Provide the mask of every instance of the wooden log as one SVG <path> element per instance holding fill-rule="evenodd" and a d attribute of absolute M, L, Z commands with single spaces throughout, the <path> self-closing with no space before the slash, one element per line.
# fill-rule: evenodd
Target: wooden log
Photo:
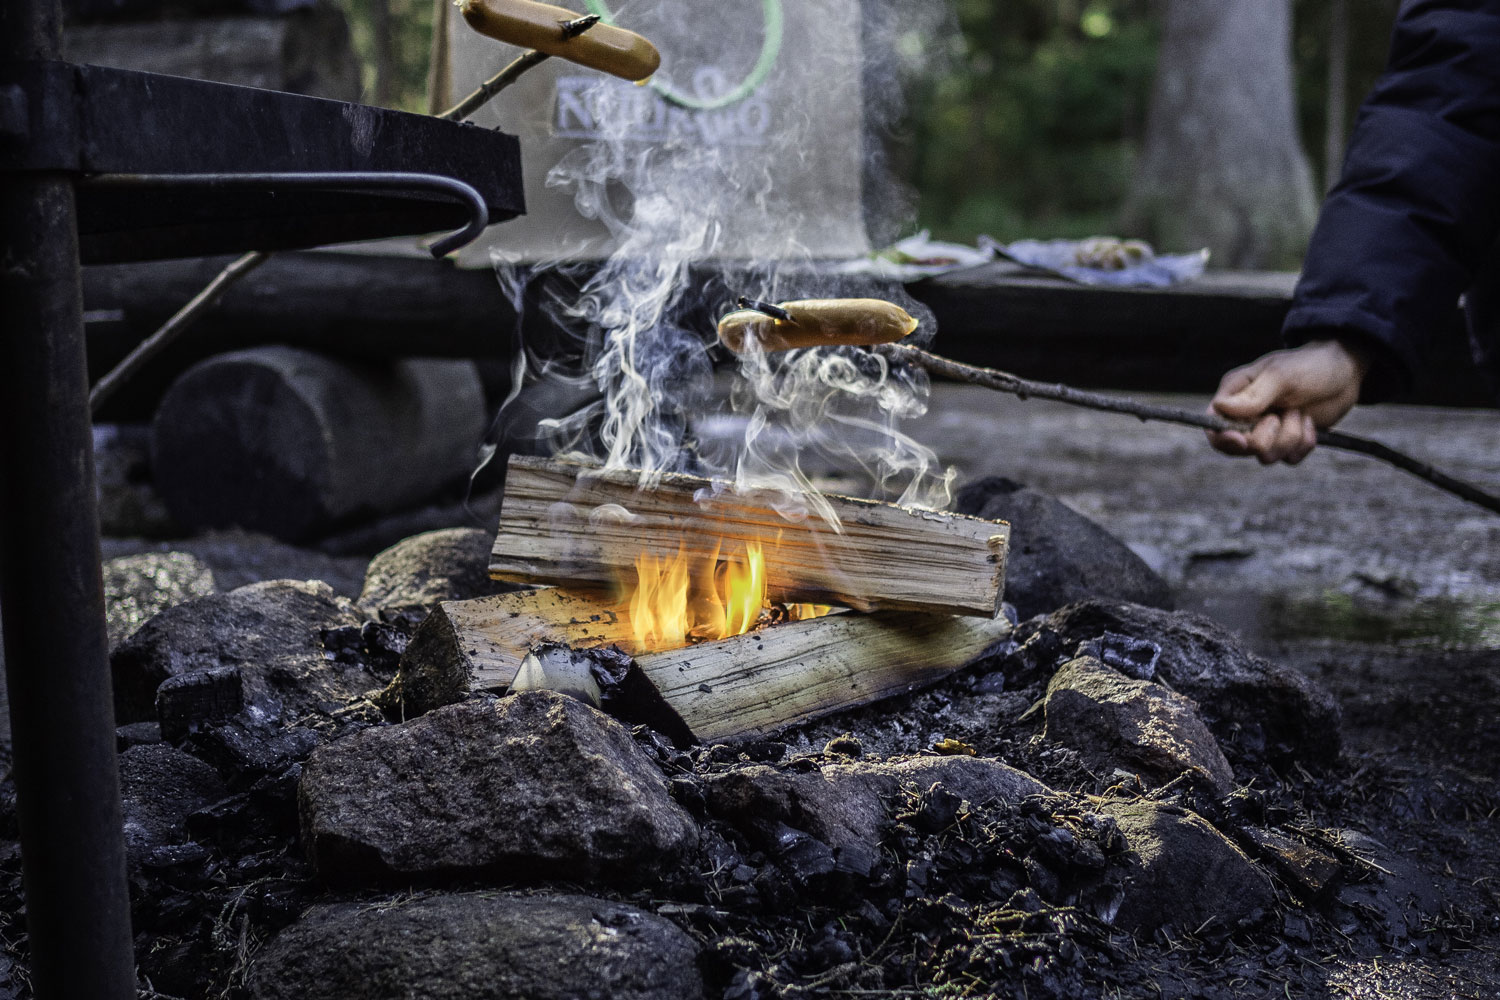
<path fill-rule="evenodd" d="M 825 498 L 840 523 L 836 532 L 799 495 L 770 490 L 737 491 L 726 484 L 684 475 L 667 475 L 652 489 L 640 490 L 635 474 L 607 472 L 526 456 L 513 456 L 509 463 L 498 533 L 490 565 L 491 577 L 512 582 L 545 582 L 577 587 L 608 587 L 633 576 L 636 558 L 644 551 L 660 559 L 672 559 L 681 551 L 691 563 L 756 542 L 764 546 L 768 595 L 772 601 L 838 604 L 863 610 L 909 610 L 994 617 L 1000 613 L 1009 525 L 959 514 L 912 510 L 884 503 L 830 495 Z M 805 513 L 795 522 L 778 511 L 800 506 Z"/>
<path fill-rule="evenodd" d="M 486 420 L 482 389 L 470 362 L 414 359 L 382 365 L 349 363 L 286 347 L 268 347 L 219 356 L 195 366 L 176 381 L 158 410 L 152 429 L 153 468 L 156 486 L 177 522 L 190 527 L 240 526 L 291 541 L 302 540 L 372 514 L 390 513 L 419 503 L 471 472 Z"/>
<path fill-rule="evenodd" d="M 556 588 L 441 604 L 413 640 L 392 690 L 381 701 L 392 709 L 400 702 L 408 717 L 463 697 L 470 690 L 507 691 L 531 651 L 557 643 L 581 650 L 619 646 L 697 741 L 712 742 L 744 738 L 930 685 L 975 661 L 1010 638 L 1011 624 L 1004 618 L 990 619 L 915 612 L 843 613 L 767 626 L 737 637 L 668 650 L 632 653 L 628 614 L 613 606 L 605 594 Z M 424 671 L 444 675 L 436 685 Z"/>

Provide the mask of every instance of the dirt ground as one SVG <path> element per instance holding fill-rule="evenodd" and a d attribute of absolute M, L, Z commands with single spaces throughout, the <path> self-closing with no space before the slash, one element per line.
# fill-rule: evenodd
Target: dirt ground
<path fill-rule="evenodd" d="M 1362 941 L 1333 927 L 1303 943 L 1290 934 L 1287 965 L 1245 981 L 1241 995 L 1365 997 L 1500 997 L 1500 800 L 1495 771 L 1500 754 L 1500 518 L 1365 457 L 1320 450 L 1297 468 L 1226 459 L 1211 451 L 1197 431 L 1036 401 L 1024 402 L 974 387 L 940 386 L 916 434 L 967 477 L 1004 475 L 1052 493 L 1113 531 L 1171 582 L 1179 607 L 1204 612 L 1237 630 L 1259 653 L 1309 672 L 1332 690 L 1343 704 L 1347 768 L 1331 783 L 1319 783 L 1307 810 L 1321 825 L 1362 831 L 1397 859 L 1378 905 L 1406 906 L 1415 934 L 1405 943 Z M 1500 413 L 1379 406 L 1358 409 L 1341 428 L 1426 458 L 1442 470 L 1500 492 Z M 1232 961 L 1203 974 L 1183 995 L 1233 983 Z M 1162 401 L 1200 407 L 1202 398 L 1159 397 Z"/>

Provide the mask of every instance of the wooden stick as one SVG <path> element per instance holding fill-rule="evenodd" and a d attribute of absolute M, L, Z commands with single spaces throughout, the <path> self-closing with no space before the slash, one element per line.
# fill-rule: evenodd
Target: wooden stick
<path fill-rule="evenodd" d="M 213 278 L 209 284 L 173 315 L 158 329 L 128 353 L 119 363 L 96 382 L 89 394 L 90 411 L 95 413 L 114 392 L 210 309 L 233 284 L 256 269 L 271 256 L 263 251 L 252 251 L 235 259 Z"/>
<path fill-rule="evenodd" d="M 838 519 L 837 529 L 829 525 L 802 494 L 769 489 L 736 491 L 730 484 L 684 475 L 667 475 L 649 490 L 640 487 L 638 472 L 613 472 L 525 456 L 510 458 L 498 531 L 489 569 L 495 580 L 609 588 L 635 577 L 636 560 L 643 554 L 670 561 L 682 553 L 691 568 L 707 559 L 738 556 L 749 543 L 763 546 L 768 597 L 777 602 L 835 604 L 866 610 L 911 610 L 994 617 L 1000 612 L 1009 525 L 958 514 L 908 509 L 891 504 L 836 496 L 817 497 Z"/>
<path fill-rule="evenodd" d="M 1080 390 L 1063 384 L 1034 382 L 1004 371 L 967 365 L 905 344 L 873 345 L 872 350 L 890 359 L 920 367 L 935 375 L 1012 394 L 1024 400 L 1032 397 L 1056 401 L 1091 409 L 1126 414 L 1144 420 L 1153 420 L 1197 427 L 1211 431 L 1250 431 L 1251 425 L 1228 420 L 1217 415 Z M 1500 514 L 1500 498 L 1466 482 L 1445 474 L 1425 462 L 1373 440 L 1331 430 L 1320 430 L 1316 439 L 1319 445 L 1362 454 L 1388 463 L 1460 498 Z"/>

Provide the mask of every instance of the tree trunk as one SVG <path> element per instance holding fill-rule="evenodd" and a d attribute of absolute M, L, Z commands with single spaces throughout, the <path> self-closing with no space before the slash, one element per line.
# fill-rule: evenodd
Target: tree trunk
<path fill-rule="evenodd" d="M 1296 267 L 1311 229 L 1316 209 L 1310 168 L 1299 142 L 1293 107 L 1293 80 L 1290 56 L 1290 0 L 1165 0 L 1161 46 L 1144 147 L 1125 215 L 1125 229 L 1153 240 L 1163 250 L 1179 251 L 1208 246 L 1216 266 L 1234 268 Z"/>

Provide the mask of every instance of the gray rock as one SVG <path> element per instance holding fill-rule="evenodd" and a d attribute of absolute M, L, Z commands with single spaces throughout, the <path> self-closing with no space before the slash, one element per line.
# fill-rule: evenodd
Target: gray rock
<path fill-rule="evenodd" d="M 505 592 L 515 587 L 490 580 L 488 568 L 494 533 L 472 528 L 452 528 L 415 535 L 405 539 L 377 554 L 370 562 L 358 604 L 372 611 L 383 609 L 430 608 L 440 601 L 467 599 Z"/>
<path fill-rule="evenodd" d="M 111 558 L 145 552 L 182 551 L 193 555 L 210 568 L 221 591 L 233 590 L 251 583 L 282 579 L 320 580 L 329 584 L 337 595 L 353 598 L 358 595 L 369 560 L 368 555 L 339 557 L 285 543 L 265 535 L 230 529 L 200 533 L 189 539 L 178 539 L 171 542 L 149 542 L 138 539 L 105 538 L 101 540 L 103 556 Z"/>
<path fill-rule="evenodd" d="M 711 812 L 766 839 L 773 836 L 778 823 L 806 832 L 831 847 L 837 861 L 847 866 L 852 860 L 857 868 L 876 856 L 901 786 L 900 780 L 869 765 L 840 764 L 805 773 L 780 770 L 760 764 L 704 778 L 704 791 Z"/>
<path fill-rule="evenodd" d="M 289 721 L 314 710 L 345 702 L 377 686 L 381 681 L 362 666 L 342 664 L 326 658 L 321 633 L 325 630 L 360 624 L 363 619 L 346 599 L 335 597 L 329 586 L 318 581 L 266 581 L 181 604 L 159 613 L 114 651 L 111 657 L 117 721 L 123 723 L 153 718 L 155 691 L 163 680 L 190 671 L 221 667 L 239 667 L 246 703 Z"/>
<path fill-rule="evenodd" d="M 119 765 L 126 846 L 131 863 L 138 863 L 154 849 L 187 841 L 186 821 L 189 814 L 228 795 L 227 787 L 213 767 L 166 744 L 132 746 L 119 756 Z"/>
<path fill-rule="evenodd" d="M 162 552 L 137 554 L 105 560 L 103 567 L 107 633 L 111 650 L 116 647 L 153 616 L 166 608 L 216 593 L 217 589 L 212 571 L 193 555 L 183 552 Z"/>
<path fill-rule="evenodd" d="M 428 1000 L 701 1000 L 705 992 L 697 964 L 699 948 L 692 938 L 669 921 L 629 906 L 581 896 L 531 897 L 488 893 L 443 895 L 316 907 L 270 942 L 256 958 L 247 976 L 251 1000 L 407 1000 L 416 996 Z"/>
<path fill-rule="evenodd" d="M 1169 922 L 1180 931 L 1193 931 L 1212 919 L 1221 928 L 1235 926 L 1272 907 L 1275 897 L 1271 881 L 1234 845 L 1205 820 L 1191 812 L 1148 801 L 1103 801 L 1096 802 L 1099 811 L 1113 817 L 1127 841 L 1125 893 L 1114 923 L 1131 931 L 1150 931 Z"/>
<path fill-rule="evenodd" d="M 834 764 L 813 772 L 801 773 L 758 765 L 706 777 L 703 784 L 710 810 L 739 826 L 768 835 L 778 823 L 803 831 L 832 847 L 835 859 L 847 869 L 863 870 L 878 854 L 881 839 L 895 812 L 903 805 L 900 792 L 920 793 L 936 782 L 977 806 L 997 802 L 1011 802 L 1028 795 L 1050 792 L 1046 785 L 994 759 L 955 756 L 914 758 L 895 762 Z"/>
<path fill-rule="evenodd" d="M 530 692 L 500 699 L 477 699 L 439 709 L 403 725 L 367 730 L 316 751 L 305 766 L 299 794 L 303 840 L 320 875 L 334 882 L 417 876 L 497 876 L 512 883 L 551 877 L 641 884 L 695 848 L 699 832 L 691 819 L 669 796 L 661 773 L 618 722 L 578 701 L 549 692 Z"/>
<path fill-rule="evenodd" d="M 906 787 L 918 791 L 926 789 L 934 782 L 940 782 L 950 791 L 977 807 L 993 803 L 1010 803 L 1030 795 L 1053 793 L 1051 788 L 1031 776 L 998 760 L 980 757 L 952 756 L 933 757 L 928 756 L 876 765 L 876 772 L 896 777 Z"/>
<path fill-rule="evenodd" d="M 1044 702 L 1046 739 L 1078 751 L 1090 768 L 1106 774 L 1118 767 L 1140 774 L 1150 786 L 1165 784 L 1190 770 L 1205 780 L 1219 796 L 1228 794 L 1235 784 L 1232 770 L 1192 700 L 1158 684 L 1132 679 L 1090 657 L 1080 657 L 1065 664 L 1051 679 Z"/>
<path fill-rule="evenodd" d="M 1159 607 L 1172 606 L 1168 584 L 1121 541 L 1093 521 L 1050 496 L 1002 477 L 989 477 L 965 486 L 958 494 L 953 509 L 967 514 L 1010 522 L 1012 530 L 1006 570 L 1005 595 L 1023 618 L 1044 614 L 1069 603 L 1092 598 L 1120 599 Z"/>
<path fill-rule="evenodd" d="M 1187 612 L 1172 612 L 1116 601 L 1086 601 L 1059 610 L 1035 625 L 1046 625 L 1061 634 L 1067 648 L 1110 631 L 1156 642 L 1162 650 L 1157 666 L 1158 676 L 1177 691 L 1194 699 L 1219 741 L 1250 753 L 1275 752 L 1278 745 L 1309 761 L 1330 761 L 1338 755 L 1340 710 L 1333 696 L 1303 674 L 1271 663 L 1243 648 L 1234 633 L 1205 617 Z"/>

